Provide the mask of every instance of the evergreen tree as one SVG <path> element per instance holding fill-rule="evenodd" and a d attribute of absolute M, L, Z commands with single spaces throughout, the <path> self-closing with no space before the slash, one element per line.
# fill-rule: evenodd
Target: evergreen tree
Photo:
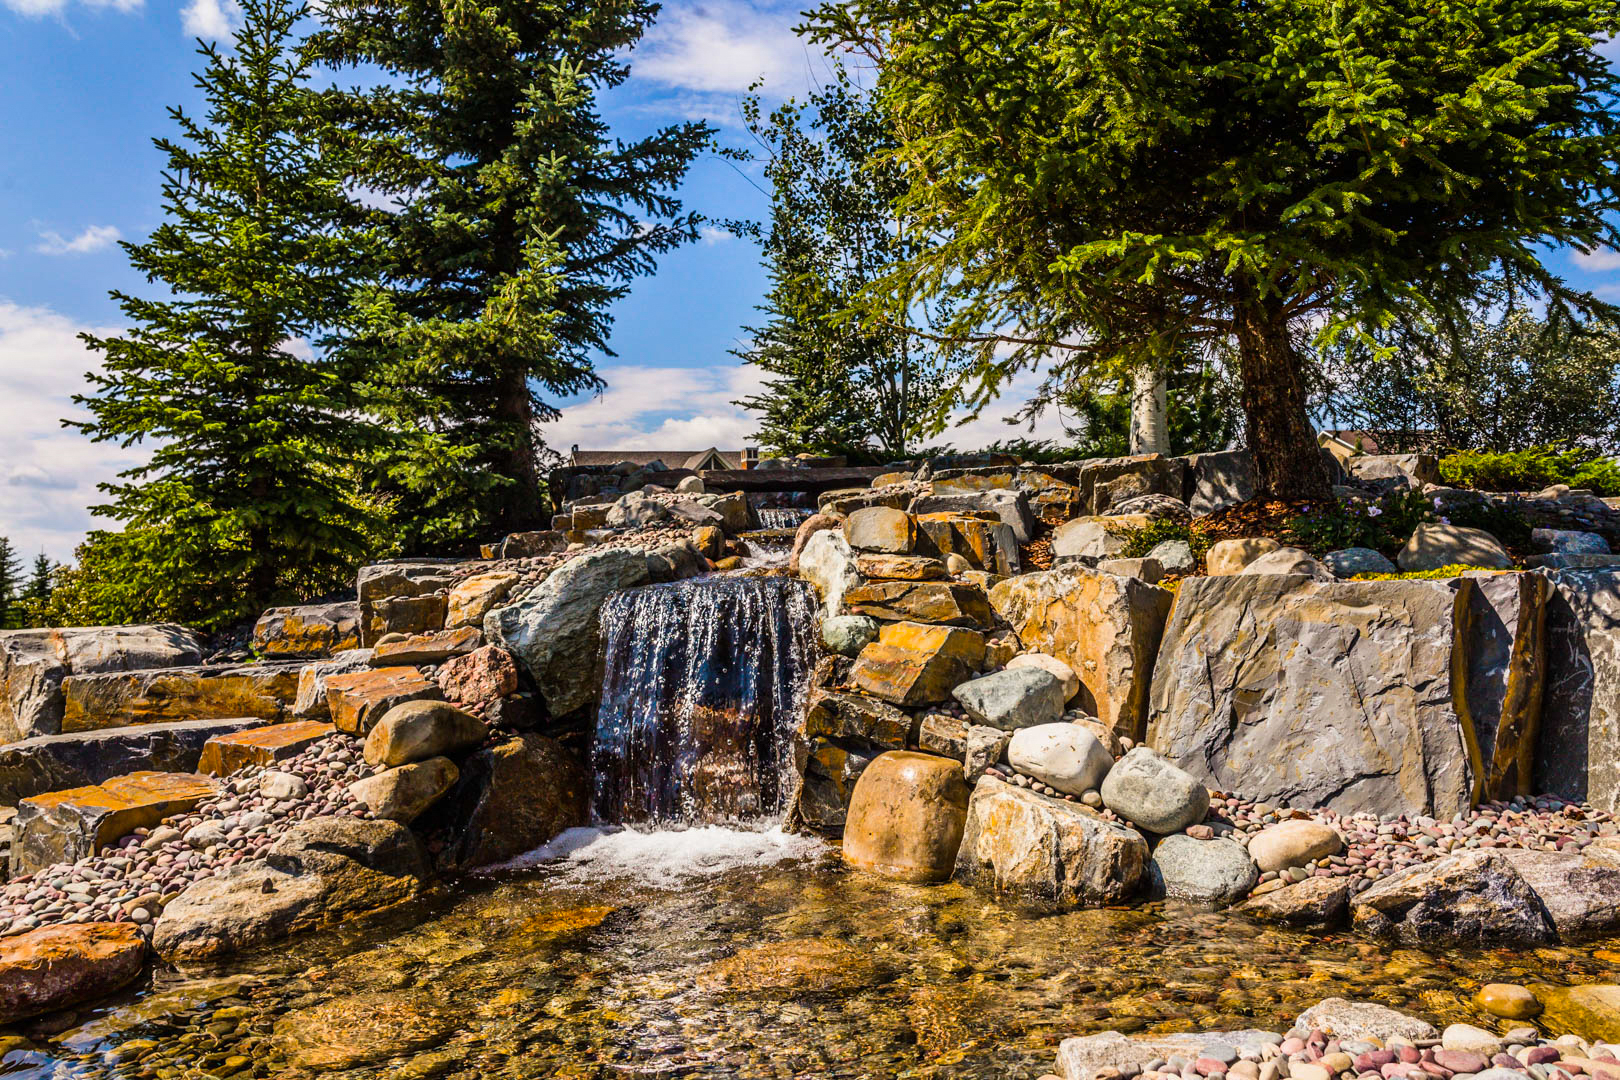
<path fill-rule="evenodd" d="M 1059 369 L 1161 362 L 1189 339 L 1234 343 L 1258 492 L 1286 498 L 1325 498 L 1330 490 L 1306 406 L 1311 361 L 1297 346 L 1301 329 L 1318 329 L 1317 345 L 1384 327 L 1401 312 L 1431 323 L 1456 312 L 1493 268 L 1537 287 L 1553 305 L 1601 312 L 1606 306 L 1559 280 L 1540 260 L 1547 246 L 1610 247 L 1620 243 L 1620 129 L 1613 108 L 1620 81 L 1599 47 L 1620 31 L 1620 0 L 1102 0 L 1077 6 L 1068 0 L 830 0 L 811 17 L 816 40 L 862 51 L 877 65 L 880 104 L 904 138 L 883 157 L 907 168 L 901 218 L 936 241 L 892 268 L 870 298 L 879 311 L 897 286 L 959 300 L 951 335 L 978 346 L 976 400 L 992 394 L 1018 368 L 1057 356 Z"/>
<path fill-rule="evenodd" d="M 35 557 L 26 584 L 21 588 L 17 609 L 19 613 L 18 621 L 20 625 L 32 627 L 48 626 L 50 603 L 53 592 L 53 579 L 57 568 L 43 551 Z"/>
<path fill-rule="evenodd" d="M 1164 367 L 1167 405 L 1165 419 L 1171 454 L 1178 455 L 1216 451 L 1232 446 L 1241 430 L 1242 418 L 1237 386 L 1224 365 L 1189 348 L 1172 358 Z M 1134 373 L 1119 374 L 1105 371 L 1084 373 L 1058 399 L 1064 409 L 1077 417 L 1072 425 L 1080 443 L 1070 456 L 1079 458 L 1124 456 L 1131 453 L 1130 432 Z"/>
<path fill-rule="evenodd" d="M 304 350 L 342 316 L 350 291 L 355 239 L 342 226 L 348 205 L 343 157 L 321 141 L 307 63 L 290 47 L 304 9 L 290 0 L 245 0 L 232 54 L 202 43 L 203 69 L 195 81 L 207 105 L 203 120 L 170 108 L 180 138 L 154 140 L 167 159 L 163 185 L 165 220 L 144 244 L 123 244 L 134 268 L 167 290 L 156 300 L 112 293 L 133 325 L 123 336 L 83 338 L 106 358 L 92 395 L 78 397 L 94 418 L 78 425 L 95 440 L 154 444 L 149 461 L 122 474 L 123 483 L 102 485 L 113 501 L 94 511 L 125 522 L 120 539 L 100 543 L 105 590 L 121 597 L 111 613 L 127 618 L 172 618 L 212 625 L 256 614 L 268 605 L 332 588 L 372 552 L 374 515 L 356 493 L 354 463 L 369 445 L 370 431 L 355 418 L 357 373 Z"/>
<path fill-rule="evenodd" d="M 9 538 L 0 535 L 0 629 L 16 628 L 19 624 L 19 612 L 18 605 L 23 581 L 21 563 Z"/>
<path fill-rule="evenodd" d="M 764 392 L 736 403 L 761 414 L 760 443 L 781 453 L 849 454 L 895 460 L 910 456 L 919 435 L 940 416 L 959 355 L 907 333 L 907 326 L 921 314 L 902 289 L 887 302 L 888 320 L 863 322 L 846 318 L 847 311 L 891 265 L 909 255 L 912 242 L 895 218 L 894 205 L 905 188 L 903 171 L 873 159 L 894 143 L 885 118 L 841 67 L 828 87 L 811 93 L 805 103 L 790 101 L 763 117 L 757 95 L 744 101 L 746 126 L 766 150 L 764 173 L 771 184 L 772 217 L 763 245 L 772 285 L 762 309 L 770 318 L 764 327 L 750 329 L 752 344 L 736 354 L 769 374 Z"/>
<path fill-rule="evenodd" d="M 538 391 L 564 395 L 597 386 L 592 354 L 607 352 L 611 308 L 638 275 L 652 272 L 656 256 L 696 236 L 697 220 L 671 195 L 711 132 L 700 122 L 670 127 L 630 144 L 612 141 L 597 109 L 597 93 L 621 84 L 629 73 L 623 57 L 650 25 L 658 6 L 639 0 L 328 0 L 309 51 L 326 64 L 381 70 L 388 82 L 368 90 L 332 91 L 330 101 L 361 157 L 356 183 L 396 205 L 375 215 L 385 283 L 365 301 L 367 325 L 349 339 L 345 351 L 375 372 L 384 392 L 373 403 L 408 439 L 384 460 L 409 547 L 445 549 L 482 534 L 545 527 L 535 424 L 557 416 Z"/>

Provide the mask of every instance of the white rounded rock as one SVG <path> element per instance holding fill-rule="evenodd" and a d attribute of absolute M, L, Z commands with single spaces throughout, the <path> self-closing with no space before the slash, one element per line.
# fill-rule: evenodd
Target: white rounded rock
<path fill-rule="evenodd" d="M 1113 764 L 1113 759 L 1098 739 L 1079 725 L 1061 722 L 1033 726 L 1015 731 L 1007 749 L 1007 760 L 1014 769 L 1065 794 L 1079 796 L 1099 787 Z"/>
<path fill-rule="evenodd" d="M 1262 872 L 1279 871 L 1306 864 L 1318 859 L 1338 854 L 1343 848 L 1342 839 L 1334 829 L 1317 821 L 1302 819 L 1281 822 L 1264 829 L 1248 843 L 1248 851 Z"/>
<path fill-rule="evenodd" d="M 1017 656 L 1007 663 L 1006 668 L 1033 667 L 1049 672 L 1062 682 L 1065 703 L 1071 702 L 1079 692 L 1080 682 L 1077 675 L 1071 666 L 1060 659 L 1043 653 L 1031 652 Z"/>

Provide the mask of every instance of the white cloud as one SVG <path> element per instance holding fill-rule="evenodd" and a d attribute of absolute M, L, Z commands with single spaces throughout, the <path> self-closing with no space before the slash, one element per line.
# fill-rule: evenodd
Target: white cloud
<path fill-rule="evenodd" d="M 0 0 L 4 7 L 21 15 L 29 17 L 61 16 L 69 6 L 69 0 Z M 143 0 L 79 0 L 83 7 L 93 10 L 110 9 L 124 14 L 138 10 L 142 7 Z"/>
<path fill-rule="evenodd" d="M 736 239 L 736 234 L 727 229 L 716 226 L 702 226 L 699 231 L 699 242 L 707 247 L 727 242 Z"/>
<path fill-rule="evenodd" d="M 740 0 L 704 0 L 677 8 L 666 5 L 660 18 L 636 49 L 631 62 L 637 80 L 661 85 L 677 92 L 662 104 L 687 117 L 733 124 L 738 122 L 738 98 L 760 79 L 762 94 L 776 100 L 801 92 L 825 72 L 825 58 L 820 48 L 800 39 L 792 30 L 801 19 L 802 4 Z"/>
<path fill-rule="evenodd" d="M 187 35 L 200 38 L 213 39 L 229 37 L 240 20 L 241 10 L 236 0 L 190 0 L 181 12 L 183 30 Z"/>
<path fill-rule="evenodd" d="M 100 334 L 117 332 L 110 328 L 91 328 L 44 308 L 27 308 L 0 299 L 0 378 L 8 391 L 0 397 L 0 535 L 7 536 L 25 559 L 44 549 L 54 560 L 67 561 L 87 529 L 111 527 L 107 521 L 92 519 L 87 506 L 105 500 L 95 486 L 145 458 L 141 448 L 124 450 L 115 443 L 94 443 L 76 430 L 61 427 L 60 419 L 86 419 L 86 412 L 71 401 L 72 395 L 88 389 L 83 374 L 99 365 L 99 357 L 89 352 L 76 336 L 85 329 Z"/>
<path fill-rule="evenodd" d="M 55 231 L 40 231 L 40 242 L 34 249 L 37 253 L 54 256 L 87 254 L 107 248 L 121 239 L 121 234 L 117 227 L 93 225 L 83 230 L 79 235 L 67 239 Z"/>
<path fill-rule="evenodd" d="M 757 417 L 732 402 L 759 392 L 764 376 L 756 367 L 740 364 L 703 368 L 667 368 L 630 364 L 607 365 L 598 370 L 608 387 L 601 395 L 563 409 L 561 419 L 544 427 L 543 435 L 549 447 L 564 454 L 575 444 L 586 450 L 637 449 L 699 450 L 712 446 L 728 450 L 754 444 Z M 1011 438 L 1062 438 L 1061 417 L 1049 408 L 1032 433 L 1004 422 L 1035 390 L 1041 380 L 1039 372 L 1023 372 L 1010 381 L 1001 399 L 976 419 L 949 429 L 932 442 L 948 442 L 964 450 Z"/>
<path fill-rule="evenodd" d="M 1589 253 L 1574 251 L 1572 256 L 1576 264 L 1585 271 L 1606 271 L 1620 269 L 1620 251 L 1608 248 L 1599 248 Z"/>

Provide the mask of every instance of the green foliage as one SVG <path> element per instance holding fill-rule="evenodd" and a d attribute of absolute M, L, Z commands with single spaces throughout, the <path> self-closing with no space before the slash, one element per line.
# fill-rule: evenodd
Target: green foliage
<path fill-rule="evenodd" d="M 60 569 L 43 551 L 35 557 L 27 582 L 21 590 L 17 606 L 19 626 L 38 627 L 54 625 L 49 618 L 51 601 L 53 596 L 56 576 Z"/>
<path fill-rule="evenodd" d="M 1449 485 L 1483 491 L 1500 492 L 1534 492 L 1556 484 L 1593 490 L 1599 496 L 1620 496 L 1620 460 L 1602 456 L 1588 449 L 1577 447 L 1565 449 L 1547 445 L 1515 451 L 1458 451 L 1439 460 L 1441 478 Z"/>
<path fill-rule="evenodd" d="M 1166 424 L 1172 453 L 1179 455 L 1221 450 L 1231 446 L 1241 430 L 1241 414 L 1236 385 L 1224 365 L 1185 349 L 1168 364 L 1166 372 L 1167 396 Z M 1130 377 L 1113 374 L 1086 373 L 1076 378 L 1073 386 L 1058 396 L 1061 407 L 1077 416 L 1073 426 L 1081 441 L 1071 453 L 1070 458 L 1126 456 L 1131 453 L 1130 436 L 1132 401 Z"/>
<path fill-rule="evenodd" d="M 1523 555 L 1529 552 L 1533 526 L 1520 513 L 1483 501 L 1448 506 L 1440 520 L 1454 525 L 1485 530 L 1496 538 L 1512 553 Z"/>
<path fill-rule="evenodd" d="M 372 214 L 377 284 L 362 298 L 360 326 L 343 341 L 343 354 L 370 372 L 377 388 L 368 406 L 390 420 L 399 435 L 382 459 L 408 550 L 460 550 L 470 538 L 545 525 L 537 424 L 558 415 L 539 393 L 565 395 L 597 387 L 592 355 L 608 351 L 612 307 L 663 253 L 695 237 L 699 221 L 672 195 L 711 133 L 704 123 L 676 125 L 631 142 L 614 141 L 598 111 L 598 94 L 620 85 L 629 73 L 623 58 L 650 25 L 658 7 L 647 0 L 493 0 L 487 3 L 417 3 L 406 0 L 327 0 L 308 52 L 334 69 L 356 67 L 381 77 L 370 89 L 328 92 L 325 103 L 357 158 L 354 183 L 394 207 Z"/>
<path fill-rule="evenodd" d="M 23 587 L 22 564 L 9 538 L 0 535 L 0 629 L 14 628 L 20 625 L 19 603 Z"/>
<path fill-rule="evenodd" d="M 1391 452 L 1453 448 L 1490 452 L 1535 451 L 1550 445 L 1587 447 L 1610 452 L 1620 446 L 1620 333 L 1608 322 L 1573 323 L 1565 319 L 1544 319 L 1513 303 L 1518 299 L 1495 286 L 1464 321 L 1435 326 L 1403 320 L 1366 342 L 1348 341 L 1328 357 L 1332 390 L 1320 406 L 1338 427 L 1378 432 L 1381 443 Z M 1491 305 L 1504 305 L 1501 315 L 1492 315 Z"/>
<path fill-rule="evenodd" d="M 869 320 L 893 292 L 952 303 L 948 334 L 978 346 L 968 400 L 983 406 L 1017 370 L 1056 356 L 1048 386 L 1059 392 L 1076 373 L 1102 362 L 1130 367 L 1164 360 L 1189 340 L 1235 341 L 1259 493 L 1325 499 L 1328 488 L 1306 409 L 1307 363 L 1297 343 L 1315 327 L 1321 344 L 1384 327 L 1399 315 L 1421 323 L 1457 314 L 1489 271 L 1540 289 L 1553 309 L 1613 310 L 1562 282 L 1540 260 L 1548 246 L 1620 247 L 1619 128 L 1612 107 L 1620 82 L 1599 48 L 1620 30 L 1620 0 L 1270 0 L 1106 0 L 1078 6 L 1065 0 L 830 0 L 810 15 L 815 40 L 861 52 L 878 67 L 878 101 L 902 139 L 879 159 L 904 166 L 909 184 L 898 206 L 907 228 L 931 239 L 867 290 Z"/>
<path fill-rule="evenodd" d="M 1406 544 L 1419 524 L 1432 518 L 1432 508 L 1426 496 L 1417 491 L 1403 490 L 1387 494 L 1376 500 L 1352 499 L 1345 502 L 1337 499 L 1309 507 L 1304 513 L 1290 520 L 1287 526 L 1287 541 L 1316 555 L 1351 547 L 1370 548 L 1391 556 Z"/>
<path fill-rule="evenodd" d="M 123 537 L 97 533 L 73 578 L 76 619 L 123 622 L 167 617 L 213 627 L 342 583 L 374 550 L 379 507 L 359 495 L 354 463 L 373 445 L 374 431 L 359 418 L 361 372 L 327 357 L 312 361 L 306 350 L 344 316 L 359 241 L 344 225 L 353 216 L 345 191 L 349 159 L 322 137 L 306 63 L 289 46 L 304 9 L 288 0 L 244 0 L 242 25 L 229 57 L 209 43 L 199 50 L 206 64 L 196 79 L 206 110 L 203 120 L 169 109 L 181 136 L 155 142 L 168 161 L 163 184 L 165 218 L 145 244 L 123 244 L 135 271 L 165 287 L 160 300 L 113 293 L 132 326 L 122 337 L 83 336 L 89 348 L 104 355 L 102 370 L 89 376 L 95 392 L 78 398 L 93 418 L 77 425 L 96 441 L 151 444 L 150 459 L 101 487 L 112 499 L 94 512 L 126 522 Z"/>
<path fill-rule="evenodd" d="M 1169 541 L 1181 541 L 1187 543 L 1197 563 L 1201 566 L 1214 541 L 1203 533 L 1193 529 L 1187 524 L 1165 519 L 1158 519 L 1141 528 L 1120 530 L 1119 534 L 1127 541 L 1119 555 L 1124 558 L 1142 558 L 1148 556 L 1159 544 Z"/>
<path fill-rule="evenodd" d="M 764 174 L 771 185 L 772 217 L 762 245 L 772 285 L 761 311 L 769 317 L 764 327 L 750 328 L 751 344 L 735 354 L 769 374 L 763 392 L 737 402 L 762 416 L 756 439 L 775 453 L 840 454 L 902 460 L 916 451 L 916 439 L 938 411 L 959 358 L 955 350 L 932 347 L 906 333 L 915 313 L 905 293 L 892 299 L 883 322 L 861 324 L 839 317 L 889 266 L 909 254 L 912 244 L 894 219 L 893 204 L 905 186 L 898 166 L 873 160 L 894 145 L 888 122 L 841 67 L 828 87 L 812 92 L 804 103 L 790 100 L 765 117 L 757 95 L 744 102 L 746 127 L 764 149 Z M 753 155 L 733 151 L 730 156 L 747 159 Z"/>

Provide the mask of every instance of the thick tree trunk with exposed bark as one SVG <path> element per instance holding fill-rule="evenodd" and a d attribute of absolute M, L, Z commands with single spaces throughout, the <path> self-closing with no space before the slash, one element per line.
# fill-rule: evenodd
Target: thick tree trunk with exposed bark
<path fill-rule="evenodd" d="M 1293 347 L 1282 302 L 1278 297 L 1256 297 L 1251 292 L 1239 296 L 1234 317 L 1242 385 L 1242 400 L 1247 422 L 1247 441 L 1253 460 L 1256 495 L 1292 500 L 1331 498 L 1331 487 L 1307 408 L 1301 358 Z"/>

